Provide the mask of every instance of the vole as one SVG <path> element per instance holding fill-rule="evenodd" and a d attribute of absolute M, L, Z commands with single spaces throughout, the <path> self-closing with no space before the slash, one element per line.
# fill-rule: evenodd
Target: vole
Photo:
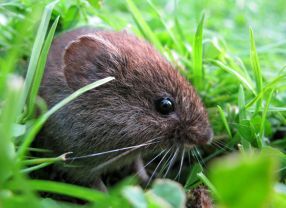
<path fill-rule="evenodd" d="M 81 28 L 62 34 L 53 41 L 48 57 L 44 75 L 40 90 L 40 95 L 46 102 L 49 108 L 82 87 L 97 80 L 111 76 L 115 79 L 80 96 L 76 100 L 65 106 L 51 117 L 44 126 L 39 137 L 41 148 L 51 149 L 57 155 L 72 151 L 74 159 L 72 163 L 73 167 L 59 166 L 58 170 L 67 174 L 69 181 L 89 186 L 104 172 L 114 170 L 115 168 L 127 166 L 139 155 L 146 155 L 159 152 L 164 149 L 171 149 L 179 147 L 189 147 L 209 143 L 212 138 L 212 130 L 209 123 L 207 113 L 193 86 L 181 76 L 178 72 L 152 45 L 145 41 L 125 32 L 102 31 L 90 28 Z M 101 152 L 112 151 L 109 153 L 96 156 L 90 156 Z M 122 148 L 127 148 L 122 150 L 111 152 Z"/>

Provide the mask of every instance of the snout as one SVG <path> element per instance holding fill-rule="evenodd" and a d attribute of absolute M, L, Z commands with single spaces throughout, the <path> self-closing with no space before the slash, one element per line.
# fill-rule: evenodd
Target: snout
<path fill-rule="evenodd" d="M 203 129 L 200 129 L 200 131 L 194 132 L 194 131 L 188 136 L 188 140 L 184 142 L 186 147 L 190 146 L 199 145 L 205 145 L 211 143 L 211 142 L 213 138 L 213 131 L 211 127 L 207 127 Z"/>
<path fill-rule="evenodd" d="M 208 127 L 204 129 L 202 133 L 202 134 L 197 135 L 196 142 L 196 144 L 202 145 L 211 143 L 211 142 L 213 138 L 213 131 L 211 127 Z"/>
<path fill-rule="evenodd" d="M 189 125 L 186 128 L 185 124 L 184 126 L 180 126 L 180 128 L 176 128 L 176 129 L 172 135 L 172 139 L 173 138 L 178 142 L 182 144 L 186 147 L 192 147 L 198 145 L 205 145 L 211 143 L 211 142 L 213 138 L 213 132 L 212 128 L 208 125 L 201 126 Z"/>

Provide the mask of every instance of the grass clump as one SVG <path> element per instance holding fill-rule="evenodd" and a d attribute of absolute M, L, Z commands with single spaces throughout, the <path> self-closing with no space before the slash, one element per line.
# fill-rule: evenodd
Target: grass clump
<path fill-rule="evenodd" d="M 86 91 L 112 80 L 114 78 L 107 78 L 91 84 L 77 91 L 49 110 L 37 95 L 43 74 L 48 51 L 54 35 L 78 26 L 89 24 L 95 26 L 117 30 L 128 28 L 138 35 L 148 40 L 175 65 L 178 69 L 197 89 L 207 107 L 215 135 L 215 140 L 207 153 L 196 149 L 192 153 L 196 159 L 191 166 L 185 166 L 181 182 L 186 191 L 190 191 L 202 184 L 208 185 L 217 205 L 225 207 L 284 207 L 286 203 L 285 169 L 286 129 L 286 106 L 285 35 L 281 29 L 281 19 L 286 16 L 284 12 L 284 1 L 277 1 L 274 5 L 265 0 L 245 2 L 241 1 L 227 1 L 219 3 L 213 0 L 197 1 L 149 1 L 130 0 L 122 1 L 88 1 L 84 0 L 72 1 L 35 1 L 31 0 L 23 1 L 14 0 L 0 2 L 0 136 L 0 207 L 19 207 L 27 204 L 31 207 L 69 207 L 78 205 L 41 197 L 38 193 L 42 191 L 70 196 L 91 202 L 85 206 L 109 207 L 183 207 L 187 199 L 184 190 L 176 182 L 168 180 L 157 180 L 149 190 L 143 190 L 136 183 L 128 180 L 122 181 L 107 195 L 91 189 L 63 183 L 32 179 L 26 174 L 64 159 L 64 155 L 54 158 L 29 158 L 29 152 L 34 150 L 29 146 L 48 117 Z M 41 116 L 36 116 L 36 108 L 41 109 Z M 236 154 L 222 158 L 216 157 L 220 155 L 228 155 L 235 152 Z"/>

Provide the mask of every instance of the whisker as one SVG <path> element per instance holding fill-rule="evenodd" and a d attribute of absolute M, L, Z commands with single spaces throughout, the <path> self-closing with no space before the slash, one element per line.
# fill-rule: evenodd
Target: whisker
<path fill-rule="evenodd" d="M 193 150 L 195 149 L 191 149 L 191 152 L 195 159 L 196 159 L 200 166 L 202 166 L 202 165 L 199 160 L 195 151 Z"/>
<path fill-rule="evenodd" d="M 226 151 L 224 150 L 220 148 L 220 149 L 215 151 L 211 154 L 205 157 L 204 160 L 206 162 L 219 155 L 224 152 Z"/>
<path fill-rule="evenodd" d="M 202 158 L 200 153 L 197 147 L 195 147 L 195 151 L 197 152 L 198 157 L 201 161 L 201 165 L 202 164 L 204 168 L 206 168 L 206 164 L 204 162 L 203 158 Z"/>
<path fill-rule="evenodd" d="M 234 151 L 234 148 L 228 146 L 221 141 L 217 140 L 213 142 L 215 142 L 215 143 L 221 146 L 226 148 L 227 149 L 231 151 Z"/>
<path fill-rule="evenodd" d="M 165 158 L 171 150 L 171 147 L 164 155 L 158 164 L 150 177 L 146 186 L 147 187 L 153 178 L 157 170 Z"/>
<path fill-rule="evenodd" d="M 214 142 L 212 142 L 211 145 L 214 146 L 214 147 L 219 149 L 220 150 L 227 151 L 227 150 L 216 143 Z"/>
<path fill-rule="evenodd" d="M 91 171 L 94 172 L 95 172 L 114 162 L 119 159 L 128 154 L 131 152 L 135 151 L 136 150 L 141 147 L 143 146 L 141 145 L 137 145 L 137 147 L 135 147 L 135 148 L 125 152 L 105 162 L 94 168 L 93 167 Z M 144 146 L 156 143 L 158 142 L 152 142 L 154 143 L 149 143 L 144 145 Z"/>
<path fill-rule="evenodd" d="M 152 159 L 142 168 L 138 171 L 137 172 L 134 176 L 137 176 L 140 172 L 144 170 L 144 168 L 145 168 L 150 164 L 157 158 L 165 152 L 167 150 L 164 150 L 162 151 L 156 156 Z"/>
<path fill-rule="evenodd" d="M 179 171 L 176 177 L 175 176 L 175 181 L 176 179 L 180 180 L 180 177 L 183 165 L 184 157 L 185 153 L 185 149 L 183 149 L 180 163 Z"/>
<path fill-rule="evenodd" d="M 118 149 L 111 150 L 103 152 L 96 153 L 87 155 L 74 157 L 70 158 L 66 158 L 66 162 L 68 160 L 74 160 L 87 158 L 99 156 L 107 154 L 121 151 L 130 149 L 135 148 L 137 148 L 149 145 L 151 144 L 158 143 L 158 141 L 156 142 L 150 142 L 154 140 L 152 140 L 147 143 L 142 144 L 138 145 L 131 146 Z"/>
<path fill-rule="evenodd" d="M 119 159 L 133 151 L 137 149 L 132 149 L 130 150 L 125 152 L 105 162 L 96 167 L 91 169 L 91 172 L 95 172 L 114 162 Z"/>
<path fill-rule="evenodd" d="M 173 165 L 177 157 L 179 151 L 179 147 L 177 148 L 176 149 L 176 150 L 174 154 L 169 163 L 169 165 L 163 177 L 165 178 L 167 175 L 169 171 Z"/>
<path fill-rule="evenodd" d="M 223 150 L 227 152 L 229 152 L 233 151 L 233 150 L 229 148 L 228 147 L 228 150 L 226 146 L 221 144 L 216 141 L 213 141 L 211 144 L 215 147 Z"/>
<path fill-rule="evenodd" d="M 157 175 L 160 176 L 161 176 L 165 169 L 167 168 L 170 161 L 171 160 L 173 155 L 174 155 L 173 152 L 172 150 L 170 155 L 166 160 L 162 166 L 162 167 Z M 173 149 L 172 147 L 171 150 Z"/>

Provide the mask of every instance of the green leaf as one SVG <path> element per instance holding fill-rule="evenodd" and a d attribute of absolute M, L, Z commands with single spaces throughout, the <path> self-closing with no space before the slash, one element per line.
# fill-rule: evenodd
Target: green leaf
<path fill-rule="evenodd" d="M 162 198 L 158 196 L 154 193 L 151 191 L 149 191 L 145 193 L 145 196 L 148 202 L 148 208 L 172 208 L 172 207 L 167 201 Z"/>
<path fill-rule="evenodd" d="M 103 0 L 89 0 L 87 1 L 91 4 L 90 5 L 97 9 L 99 9 L 101 7 Z"/>
<path fill-rule="evenodd" d="M 172 207 L 177 208 L 185 207 L 186 200 L 186 196 L 184 191 L 182 187 L 177 183 L 173 181 L 169 180 L 163 180 L 157 179 L 153 184 L 151 191 L 158 196 L 162 198 L 168 202 Z"/>
<path fill-rule="evenodd" d="M 126 186 L 128 187 L 123 188 L 122 193 L 125 198 L 130 202 L 130 204 L 137 208 L 147 208 L 147 202 L 145 198 L 143 190 L 139 187 L 135 186 L 137 187 Z"/>
<path fill-rule="evenodd" d="M 274 157 L 271 157 L 267 154 L 244 154 L 242 155 L 233 155 L 215 162 L 210 168 L 210 172 L 209 176 L 211 181 L 214 185 L 218 193 L 218 197 L 217 198 L 222 206 L 230 208 L 255 207 L 266 207 L 270 203 L 273 192 L 273 187 L 276 180 L 276 161 Z"/>
<path fill-rule="evenodd" d="M 276 193 L 275 194 L 273 197 L 272 207 L 277 208 L 285 208 L 286 206 L 286 193 L 278 193 L 280 192 Z"/>
<path fill-rule="evenodd" d="M 18 137 L 24 135 L 26 131 L 26 125 L 16 124 L 14 124 L 13 127 L 13 132 L 12 130 L 13 137 Z"/>
<path fill-rule="evenodd" d="M 286 185 L 281 183 L 277 183 L 279 184 L 276 184 L 275 189 L 275 193 L 273 197 L 273 200 L 272 207 L 279 208 L 285 208 L 286 206 Z"/>
<path fill-rule="evenodd" d="M 65 14 L 63 19 L 64 27 L 65 30 L 73 27 L 77 23 L 77 19 L 79 15 L 80 9 L 78 6 L 74 5 L 72 5 L 72 6 L 68 8 L 68 10 Z"/>
<path fill-rule="evenodd" d="M 253 143 L 254 142 L 256 138 L 255 133 L 255 129 L 252 123 L 248 120 L 241 120 L 239 123 L 238 127 L 238 131 L 237 131 L 240 137 L 245 140 L 249 142 L 249 143 Z M 243 146 L 246 148 L 248 148 L 248 146 Z"/>

